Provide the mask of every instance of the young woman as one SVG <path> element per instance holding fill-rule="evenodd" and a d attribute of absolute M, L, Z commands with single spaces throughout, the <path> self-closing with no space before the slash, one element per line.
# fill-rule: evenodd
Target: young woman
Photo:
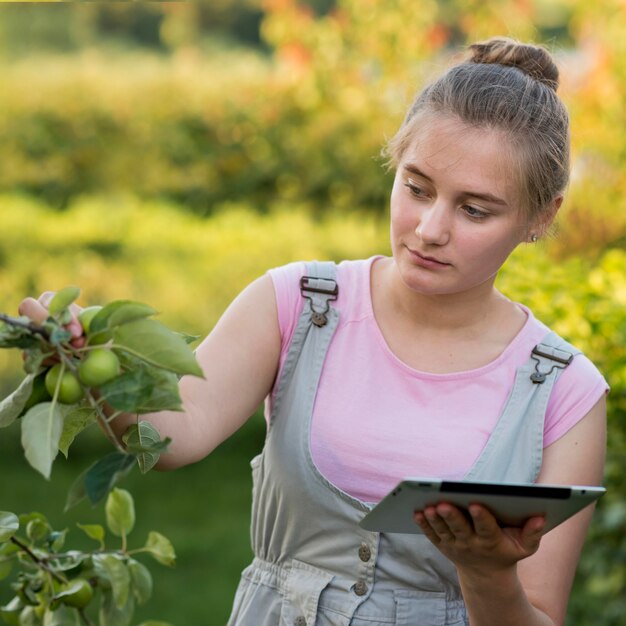
<path fill-rule="evenodd" d="M 196 352 L 206 380 L 186 376 L 180 383 L 185 413 L 157 413 L 148 417 L 173 443 L 160 466 L 169 469 L 203 458 L 243 424 L 265 398 L 268 433 L 263 453 L 252 461 L 254 478 L 252 537 L 255 559 L 242 575 L 229 626 L 371 626 L 382 624 L 405 626 L 555 626 L 563 624 L 573 576 L 592 512 L 590 507 L 542 537 L 543 518 L 530 518 L 523 528 L 500 528 L 486 508 L 472 505 L 469 519 L 452 505 L 442 504 L 414 514 L 423 534 L 401 535 L 370 533 L 357 525 L 367 511 L 406 475 L 567 484 L 600 484 L 604 462 L 606 382 L 589 360 L 539 322 L 527 308 L 506 298 L 493 285 L 499 269 L 518 244 L 535 242 L 546 233 L 562 201 L 569 170 L 568 113 L 557 96 L 558 70 L 545 49 L 500 38 L 470 46 L 468 58 L 421 91 L 387 150 L 396 173 L 391 196 L 391 255 L 333 265 L 296 263 L 272 270 L 243 290 Z M 574 356 L 567 368 L 532 353 L 542 343 Z M 45 315 L 46 298 L 24 300 L 20 311 L 36 319 Z M 114 425 L 121 433 L 126 423 L 118 417 Z"/>

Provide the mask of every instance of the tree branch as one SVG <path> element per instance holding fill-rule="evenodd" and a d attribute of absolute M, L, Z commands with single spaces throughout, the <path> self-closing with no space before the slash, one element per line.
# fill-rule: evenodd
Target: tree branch
<path fill-rule="evenodd" d="M 27 554 L 30 559 L 39 567 L 45 571 L 59 582 L 65 584 L 67 581 L 56 573 L 53 569 L 49 567 L 47 563 L 36 555 L 28 546 L 16 537 L 14 536 L 9 540 L 16 545 Z"/>
<path fill-rule="evenodd" d="M 49 341 L 50 337 L 49 333 L 41 326 L 33 322 L 25 322 L 21 319 L 10 316 L 0 312 L 0 320 L 10 325 L 20 327 L 28 330 L 34 334 L 38 334 L 47 341 Z"/>

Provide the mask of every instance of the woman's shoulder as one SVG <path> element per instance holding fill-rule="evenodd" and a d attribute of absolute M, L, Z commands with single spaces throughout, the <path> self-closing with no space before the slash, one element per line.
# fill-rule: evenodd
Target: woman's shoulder
<path fill-rule="evenodd" d="M 609 392 L 609 385 L 597 366 L 584 352 L 582 348 L 568 341 L 536 318 L 530 313 L 529 325 L 534 338 L 541 338 L 537 342 L 562 351 L 563 354 L 556 354 L 566 360 L 571 355 L 571 361 L 566 365 L 555 360 L 554 365 L 561 369 L 549 399 L 544 432 L 544 446 L 548 446 L 562 436 L 591 410 L 602 396 Z"/>
<path fill-rule="evenodd" d="M 336 306 L 342 310 L 359 300 L 369 296 L 369 280 L 371 264 L 377 257 L 371 257 L 367 259 L 345 260 L 335 263 L 335 274 L 338 287 L 338 296 Z M 297 308 L 296 304 L 300 302 L 300 279 L 306 275 L 311 275 L 315 273 L 315 265 L 318 261 L 302 261 L 293 262 L 273 268 L 268 271 L 273 281 L 277 295 L 285 304 L 290 303 Z"/>
<path fill-rule="evenodd" d="M 300 291 L 300 280 L 304 275 L 309 275 L 315 271 L 314 261 L 295 261 L 268 270 L 274 286 L 280 328 L 284 340 L 288 341 L 292 335 L 304 305 L 304 300 Z M 338 287 L 338 297 L 333 306 L 339 309 L 342 322 L 362 316 L 364 311 L 371 311 L 371 302 L 369 288 L 370 267 L 376 257 L 372 257 L 368 259 L 344 260 L 335 264 L 336 276 Z"/>

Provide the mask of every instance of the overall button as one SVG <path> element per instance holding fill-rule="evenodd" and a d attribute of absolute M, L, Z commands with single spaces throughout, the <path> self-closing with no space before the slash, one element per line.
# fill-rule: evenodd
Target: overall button
<path fill-rule="evenodd" d="M 362 543 L 359 548 L 358 553 L 361 560 L 361 561 L 366 562 L 370 560 L 371 556 L 371 550 L 367 544 L 363 543 Z"/>
<path fill-rule="evenodd" d="M 354 591 L 357 596 L 361 596 L 365 595 L 368 591 L 368 587 L 366 583 L 363 581 L 357 581 L 355 585 L 354 586 Z"/>
<path fill-rule="evenodd" d="M 304 616 L 300 616 L 296 618 L 294 622 L 294 626 L 306 626 L 306 619 Z"/>

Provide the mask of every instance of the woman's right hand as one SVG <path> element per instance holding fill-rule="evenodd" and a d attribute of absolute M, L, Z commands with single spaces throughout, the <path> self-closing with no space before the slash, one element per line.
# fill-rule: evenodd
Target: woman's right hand
<path fill-rule="evenodd" d="M 33 322 L 42 323 L 46 321 L 49 316 L 48 310 L 48 306 L 56 292 L 46 291 L 40 295 L 38 299 L 28 297 L 21 301 L 18 307 L 19 314 L 29 317 Z M 70 304 L 70 311 L 72 314 L 72 320 L 65 326 L 70 332 L 72 337 L 71 342 L 72 346 L 78 348 L 83 347 L 85 343 L 85 339 L 82 326 L 78 319 L 78 315 L 83 308 L 75 304 Z"/>

